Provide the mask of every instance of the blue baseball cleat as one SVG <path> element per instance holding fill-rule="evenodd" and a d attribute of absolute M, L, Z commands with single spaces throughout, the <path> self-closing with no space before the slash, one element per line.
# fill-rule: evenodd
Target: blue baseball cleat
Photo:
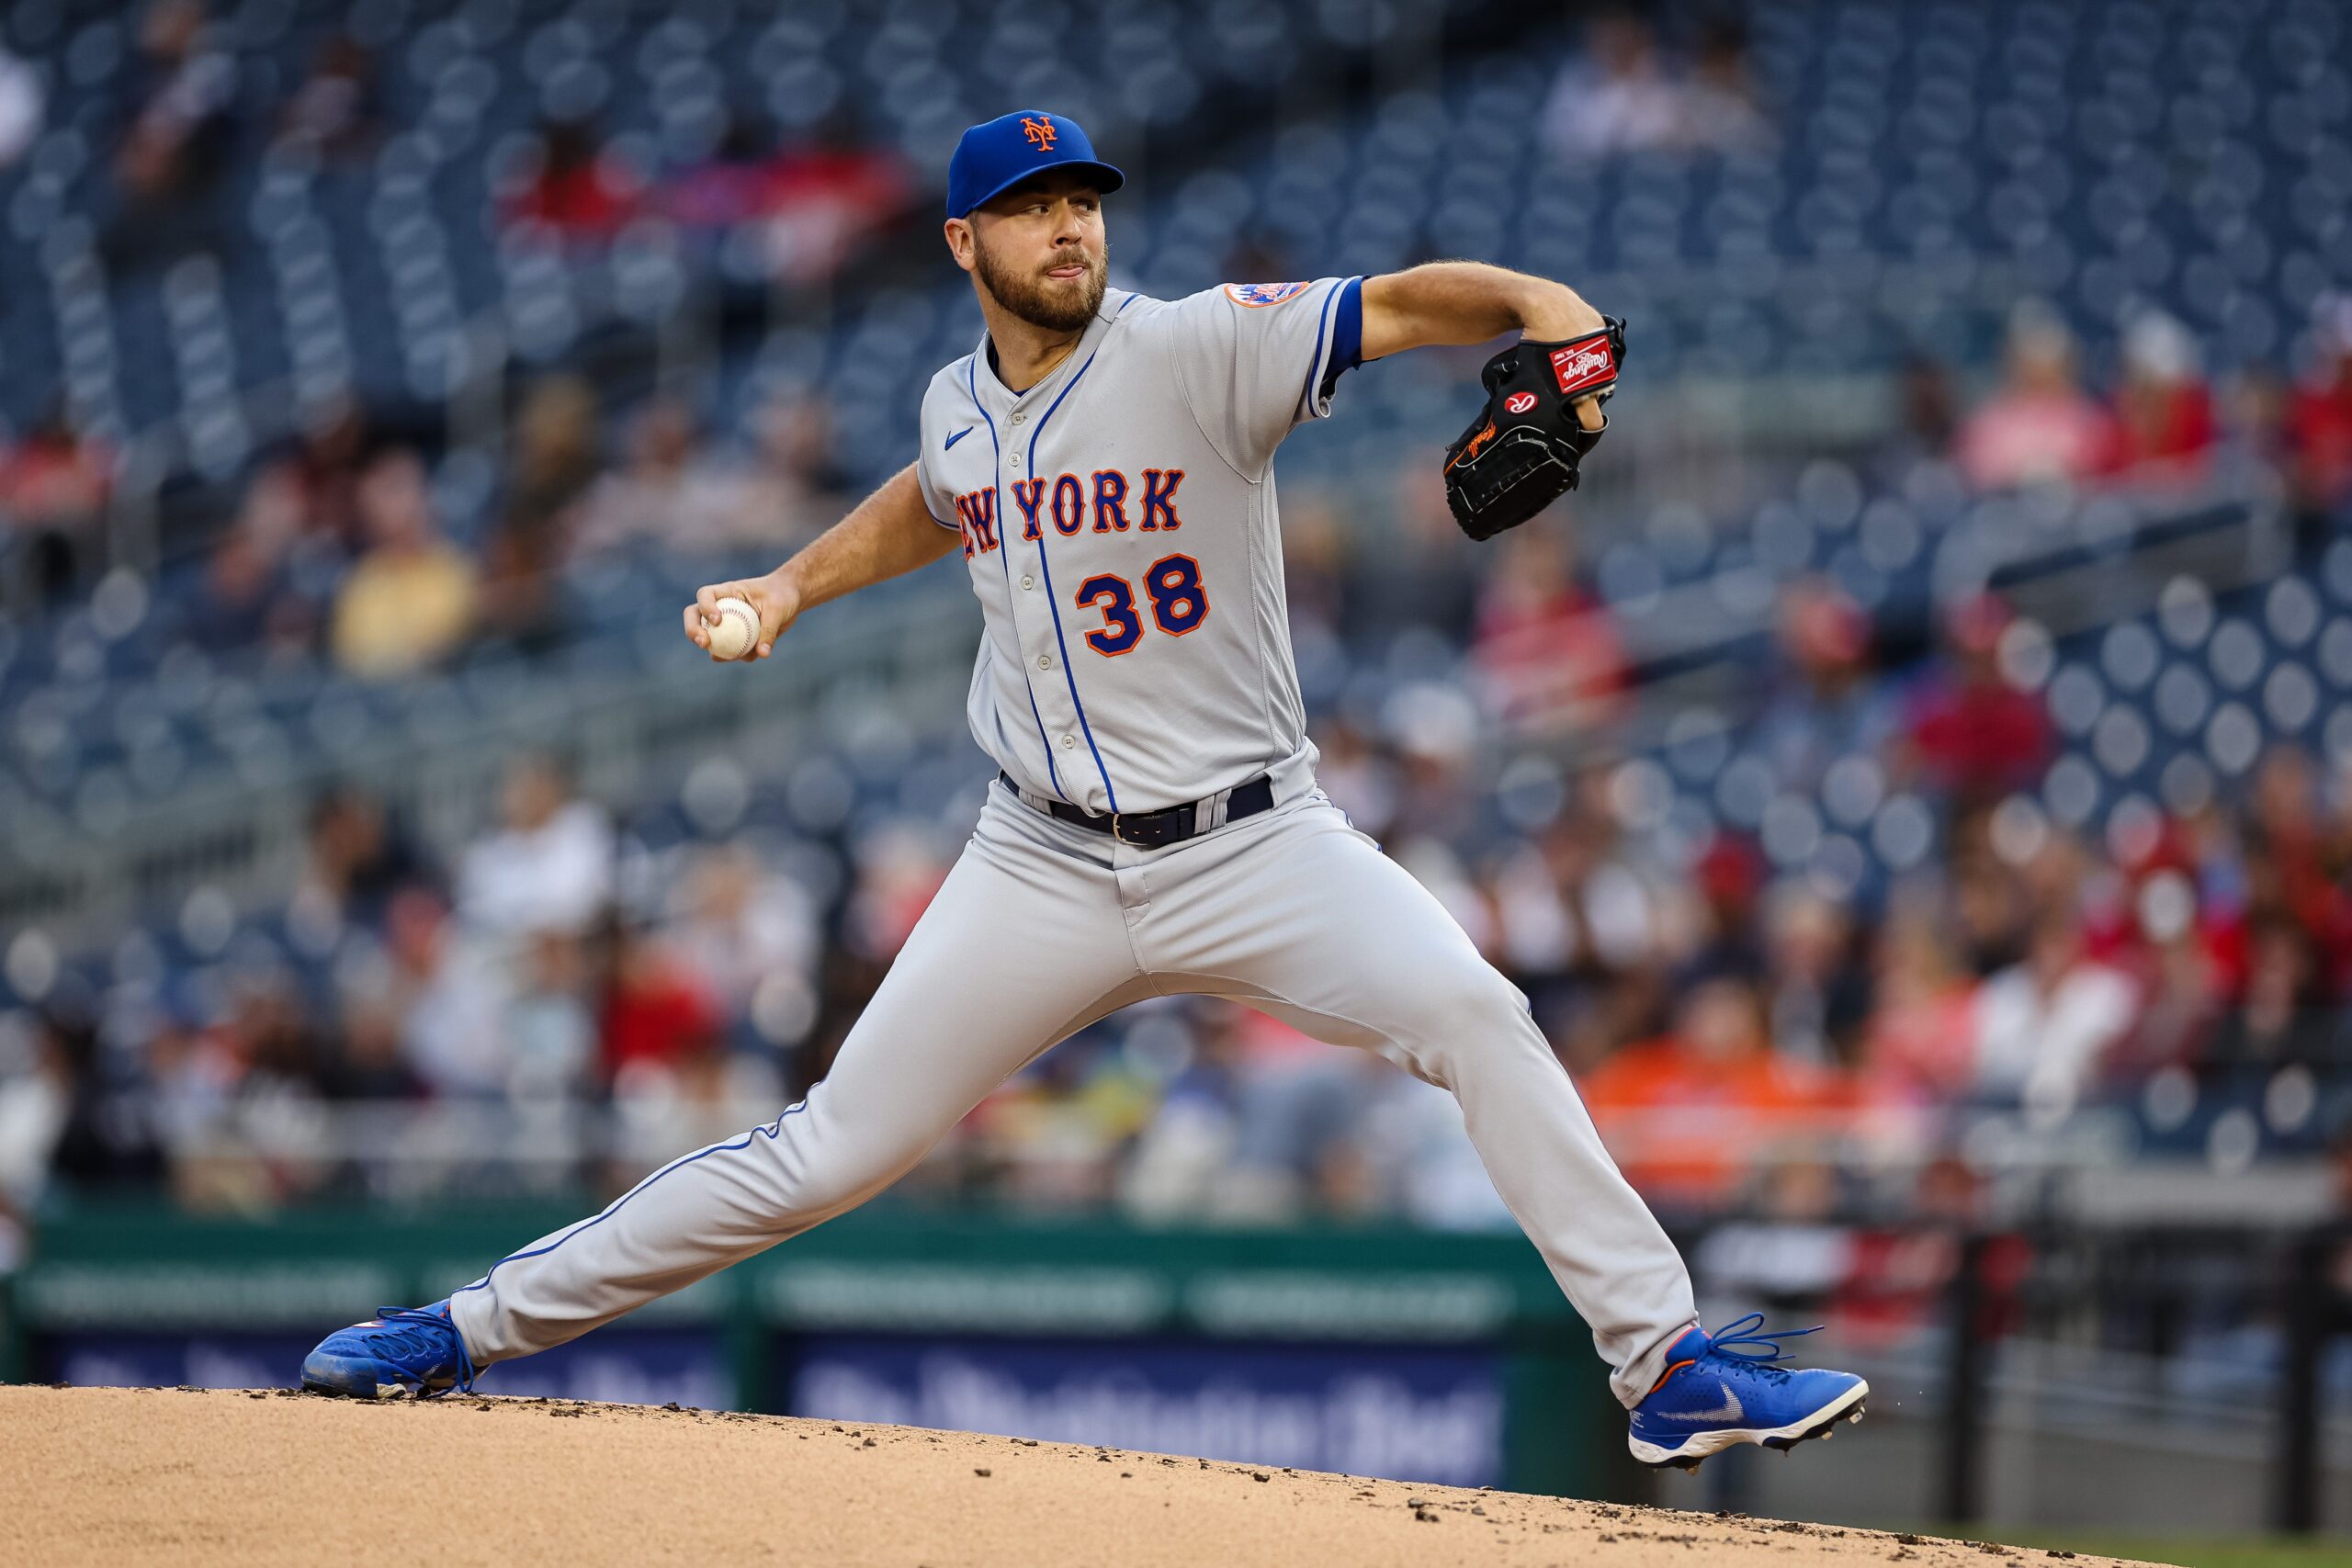
<path fill-rule="evenodd" d="M 447 1299 L 419 1310 L 379 1308 L 376 1318 L 331 1334 L 305 1359 L 300 1378 L 304 1390 L 368 1399 L 435 1396 L 454 1389 L 470 1392 L 477 1370 L 451 1318 Z"/>
<path fill-rule="evenodd" d="M 1711 1335 L 1694 1325 L 1668 1351 L 1667 1372 L 1632 1414 L 1629 1444 L 1633 1456 L 1647 1465 L 1694 1469 L 1705 1458 L 1742 1443 L 1787 1450 L 1808 1438 L 1828 1438 L 1839 1420 L 1860 1420 L 1869 1389 L 1865 1381 L 1852 1374 L 1825 1370 L 1786 1368 L 1774 1364 L 1786 1354 L 1778 1340 L 1817 1329 L 1761 1332 L 1762 1314 L 1752 1314 Z M 1739 1349 L 1744 1346 L 1765 1347 L 1763 1354 Z"/>

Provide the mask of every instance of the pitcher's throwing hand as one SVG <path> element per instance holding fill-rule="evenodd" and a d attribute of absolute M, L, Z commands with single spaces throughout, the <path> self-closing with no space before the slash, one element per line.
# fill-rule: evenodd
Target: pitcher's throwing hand
<path fill-rule="evenodd" d="M 714 662 L 753 661 L 770 656 L 775 640 L 788 627 L 800 610 L 799 596 L 787 574 L 779 571 L 762 578 L 706 585 L 696 591 L 695 602 L 684 610 L 684 630 L 689 640 L 710 654 Z M 760 630 L 748 652 L 728 654 L 713 648 L 713 626 L 721 619 L 719 602 L 732 598 L 750 604 L 758 617 Z"/>

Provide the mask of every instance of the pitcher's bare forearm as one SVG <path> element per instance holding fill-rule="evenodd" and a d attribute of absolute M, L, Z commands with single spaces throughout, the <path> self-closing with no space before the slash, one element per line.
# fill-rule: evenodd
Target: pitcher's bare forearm
<path fill-rule="evenodd" d="M 1562 342 L 1602 330 L 1604 316 L 1565 284 L 1476 262 L 1442 260 L 1366 279 L 1363 287 L 1362 355 L 1366 361 L 1422 346 L 1479 344 L 1514 330 L 1537 342 Z M 1573 405 L 1586 429 L 1600 429 L 1603 416 L 1598 402 L 1588 398 Z"/>
<path fill-rule="evenodd" d="M 1479 344 L 1515 329 L 1539 340 L 1556 341 L 1600 330 L 1603 316 L 1565 284 L 1476 262 L 1434 262 L 1364 280 L 1362 355 L 1368 360 L 1421 346 Z"/>
<path fill-rule="evenodd" d="M 803 611 L 929 564 L 958 547 L 961 534 L 942 525 L 928 510 L 911 464 L 889 479 L 819 538 L 764 577 L 705 585 L 684 612 L 684 632 L 698 648 L 710 647 L 705 620 L 715 617 L 718 601 L 733 596 L 750 603 L 761 619 L 762 636 L 746 660 L 768 657 L 775 640 Z"/>

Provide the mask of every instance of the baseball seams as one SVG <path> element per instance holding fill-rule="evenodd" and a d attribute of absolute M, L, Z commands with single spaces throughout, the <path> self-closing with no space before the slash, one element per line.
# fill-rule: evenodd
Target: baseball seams
<path fill-rule="evenodd" d="M 709 651 L 720 660 L 740 660 L 752 651 L 760 639 L 761 626 L 758 615 L 746 601 L 736 597 L 719 599 L 715 607 L 717 619 L 706 621 L 709 638 Z"/>

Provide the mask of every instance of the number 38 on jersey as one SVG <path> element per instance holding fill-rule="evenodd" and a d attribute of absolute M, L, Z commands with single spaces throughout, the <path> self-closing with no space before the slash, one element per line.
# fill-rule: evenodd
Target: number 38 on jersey
<path fill-rule="evenodd" d="M 1195 629 L 1208 616 L 1209 605 L 1197 561 L 1190 555 L 1171 554 L 1153 562 L 1141 578 L 1153 625 L 1167 635 L 1181 637 Z M 1102 572 L 1083 580 L 1075 595 L 1078 604 L 1092 606 L 1102 612 L 1102 626 L 1085 633 L 1084 641 L 1098 653 L 1114 658 L 1132 650 L 1146 634 L 1136 599 L 1135 587 L 1125 576 Z"/>

